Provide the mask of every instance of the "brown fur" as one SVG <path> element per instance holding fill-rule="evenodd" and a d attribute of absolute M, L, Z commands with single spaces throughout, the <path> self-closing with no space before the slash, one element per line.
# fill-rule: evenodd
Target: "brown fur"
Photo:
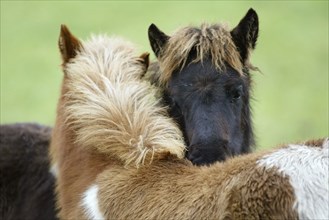
<path fill-rule="evenodd" d="M 256 162 L 264 153 L 238 157 L 223 163 L 217 163 L 210 167 L 199 167 L 193 166 L 187 161 L 169 157 L 165 159 L 153 162 L 152 166 L 145 166 L 138 169 L 132 169 L 126 170 L 119 166 L 113 167 L 102 173 L 97 179 L 96 183 L 99 187 L 99 202 L 106 219 L 226 219 L 293 219 L 297 217 L 296 212 L 292 210 L 294 199 L 292 188 L 287 177 L 283 177 L 275 170 L 268 170 L 257 166 Z"/>
<path fill-rule="evenodd" d="M 317 139 L 309 140 L 301 142 L 299 142 L 300 144 L 308 146 L 321 147 L 322 147 L 324 141 L 323 138 L 321 139 Z"/>
<path fill-rule="evenodd" d="M 327 138 L 317 138 L 319 139 L 314 139 L 303 141 L 297 141 L 292 143 L 292 144 L 299 145 L 303 145 L 311 147 L 315 147 L 322 148 L 323 146 L 323 144 L 326 139 Z M 287 144 L 285 143 L 283 143 L 278 145 L 273 149 L 277 149 L 285 147 Z"/>
<path fill-rule="evenodd" d="M 62 33 L 58 41 L 59 48 L 62 56 L 62 58 L 65 63 L 69 61 L 69 59 L 75 56 L 77 56 L 76 55 L 78 51 L 81 46 L 81 44 L 79 40 L 73 36 L 65 25 L 62 25 L 61 27 Z M 71 38 L 71 43 L 68 43 L 66 40 L 65 42 L 65 38 Z"/>

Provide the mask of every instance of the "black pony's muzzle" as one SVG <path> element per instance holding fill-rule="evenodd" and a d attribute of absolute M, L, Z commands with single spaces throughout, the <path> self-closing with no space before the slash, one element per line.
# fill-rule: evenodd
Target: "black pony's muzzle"
<path fill-rule="evenodd" d="M 223 161 L 232 155 L 228 147 L 228 141 L 226 140 L 216 140 L 212 141 L 207 141 L 193 144 L 193 143 L 189 146 L 188 147 L 186 154 L 187 159 L 189 159 L 193 164 L 198 165 L 209 165 L 217 161 Z"/>

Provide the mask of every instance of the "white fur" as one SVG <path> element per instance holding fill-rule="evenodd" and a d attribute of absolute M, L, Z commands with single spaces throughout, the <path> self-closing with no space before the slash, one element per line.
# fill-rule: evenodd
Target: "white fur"
<path fill-rule="evenodd" d="M 99 189 L 97 185 L 93 185 L 90 187 L 84 192 L 82 202 L 81 204 L 84 209 L 86 215 L 88 219 L 102 220 L 105 219 L 99 208 L 98 201 L 98 197 L 97 199 Z"/>
<path fill-rule="evenodd" d="M 49 171 L 54 177 L 57 177 L 59 173 L 58 166 L 57 162 L 56 164 L 55 162 L 51 167 Z"/>
<path fill-rule="evenodd" d="M 264 166 L 269 169 L 275 167 L 279 169 L 279 171 L 288 176 L 295 193 L 296 200 L 293 207 L 297 212 L 300 219 L 329 219 L 329 154 L 328 139 L 325 140 L 322 147 L 313 147 L 302 145 L 290 145 L 286 148 L 281 149 L 264 157 L 258 161 L 259 165 Z"/>

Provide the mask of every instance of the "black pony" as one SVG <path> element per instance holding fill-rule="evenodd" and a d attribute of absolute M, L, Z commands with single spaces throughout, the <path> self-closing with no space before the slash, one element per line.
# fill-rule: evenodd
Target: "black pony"
<path fill-rule="evenodd" d="M 170 106 L 169 114 L 176 119 L 184 133 L 186 142 L 188 146 L 187 157 L 195 164 L 209 164 L 215 161 L 224 161 L 226 157 L 250 152 L 252 144 L 254 144 L 249 99 L 250 101 L 250 87 L 251 81 L 249 69 L 257 69 L 249 63 L 249 54 L 255 47 L 258 35 L 258 17 L 254 9 L 249 9 L 246 15 L 233 30 L 229 30 L 222 24 L 209 25 L 203 24 L 200 28 L 194 27 L 187 27 L 179 30 L 171 36 L 166 35 L 153 24 L 149 28 L 148 33 L 151 46 L 158 60 L 153 66 L 148 74 L 155 84 L 163 88 L 164 103 Z"/>

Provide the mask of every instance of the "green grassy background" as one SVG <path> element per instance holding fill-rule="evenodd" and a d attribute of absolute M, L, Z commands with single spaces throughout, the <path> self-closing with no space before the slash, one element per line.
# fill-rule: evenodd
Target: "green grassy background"
<path fill-rule="evenodd" d="M 30 121 L 53 125 L 55 117 L 55 111 L 62 75 L 60 68 L 60 58 L 57 46 L 60 24 L 66 24 L 76 36 L 84 40 L 92 33 L 106 33 L 125 37 L 140 46 L 140 51 L 150 51 L 147 36 L 147 28 L 152 22 L 165 32 L 169 34 L 179 27 L 191 24 L 199 24 L 204 21 L 211 22 L 228 21 L 231 27 L 235 26 L 251 6 L 257 11 L 260 21 L 260 34 L 257 47 L 252 56 L 252 63 L 260 68 L 264 74 L 254 72 L 254 87 L 253 115 L 258 146 L 262 148 L 269 147 L 285 142 L 328 136 L 328 1 L 181 1 L 126 1 L 122 2 L 110 1 L 1 1 L 1 123 L 26 122 Z"/>

